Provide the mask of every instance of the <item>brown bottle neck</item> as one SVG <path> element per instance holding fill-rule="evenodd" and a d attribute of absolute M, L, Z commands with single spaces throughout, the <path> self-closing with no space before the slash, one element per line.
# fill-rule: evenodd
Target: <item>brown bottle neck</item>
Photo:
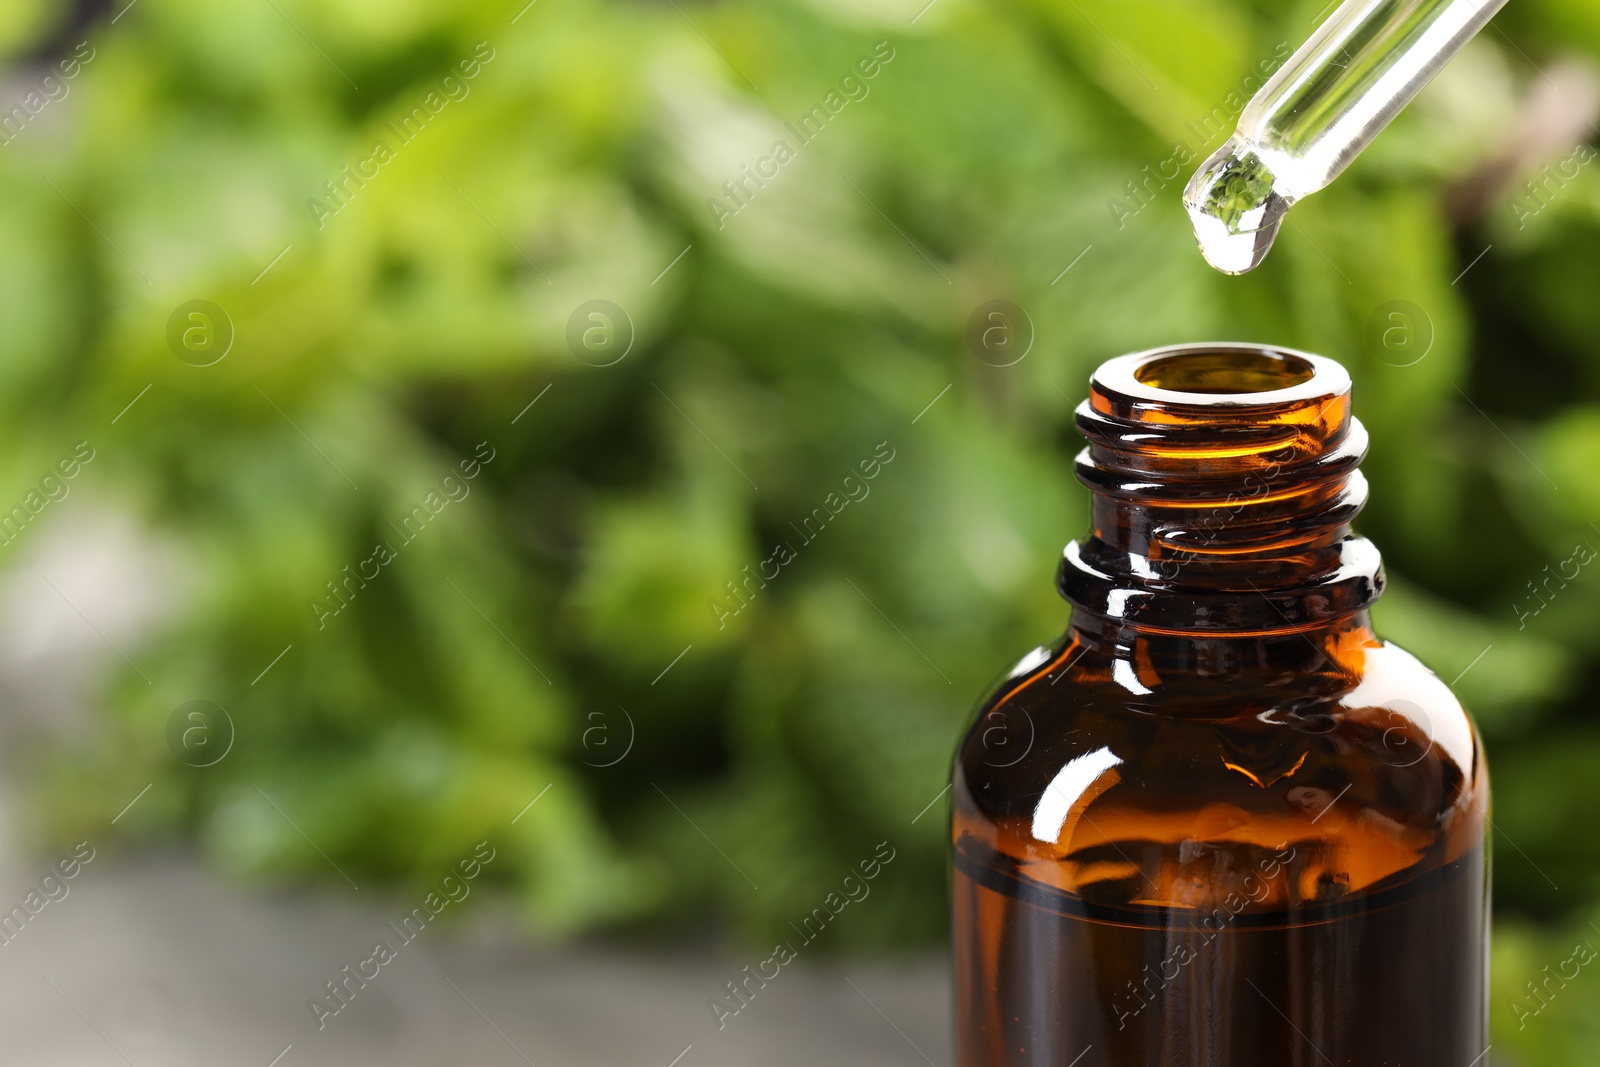
<path fill-rule="evenodd" d="M 1357 467 L 1366 450 L 1366 432 L 1350 413 L 1350 378 L 1336 362 L 1319 357 L 1254 345 L 1201 345 L 1161 349 L 1109 361 L 1096 372 L 1076 422 L 1089 444 L 1076 461 L 1078 477 L 1093 491 L 1091 536 L 1066 546 L 1058 587 L 1080 615 L 1098 619 L 1085 633 L 1128 631 L 1179 638 L 1243 638 L 1339 631 L 1375 601 L 1383 586 L 1381 560 L 1371 543 L 1351 533 L 1350 524 L 1366 501 L 1366 483 Z"/>
<path fill-rule="evenodd" d="M 1369 648 L 1379 643 L 1363 610 L 1306 629 L 1255 633 L 1164 633 L 1106 618 L 1080 609 L 1073 614 L 1061 660 L 1085 671 L 1105 673 L 1133 695 L 1129 703 L 1138 704 L 1140 692 L 1153 693 L 1178 676 L 1236 687 L 1233 694 L 1242 701 L 1289 685 L 1298 697 L 1314 695 L 1316 690 L 1343 691 L 1360 672 Z M 1171 689 L 1163 689 L 1163 704 L 1171 704 Z"/>

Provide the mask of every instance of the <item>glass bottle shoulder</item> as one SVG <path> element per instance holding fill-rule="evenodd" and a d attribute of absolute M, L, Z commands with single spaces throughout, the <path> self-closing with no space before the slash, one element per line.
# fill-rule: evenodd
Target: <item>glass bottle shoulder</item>
<path fill-rule="evenodd" d="M 1111 906 L 1200 907 L 1230 893 L 1257 910 L 1296 908 L 1386 891 L 1475 854 L 1482 847 L 1488 792 L 1480 742 L 1468 715 L 1446 685 L 1405 651 L 1365 635 L 1313 670 L 1275 669 L 1270 656 L 1215 663 L 1159 664 L 1135 648 L 1116 650 L 1070 642 L 1026 656 L 984 705 L 959 749 L 954 776 L 953 835 L 957 853 L 1081 902 Z"/>

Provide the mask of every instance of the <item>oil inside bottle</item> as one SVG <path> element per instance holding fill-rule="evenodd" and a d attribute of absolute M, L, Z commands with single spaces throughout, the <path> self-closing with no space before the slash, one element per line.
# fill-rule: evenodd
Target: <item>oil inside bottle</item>
<path fill-rule="evenodd" d="M 1219 643 L 1166 637 L 1146 641 L 1141 658 L 1163 684 L 1142 703 L 1118 695 L 1113 652 L 1082 632 L 984 716 L 964 747 L 953 789 L 953 919 L 957 1064 L 977 1067 L 1467 1067 L 1484 1052 L 1486 1016 L 1487 855 L 1480 804 L 1487 804 L 1486 777 L 1465 723 L 1419 705 L 1369 706 L 1370 694 L 1399 685 L 1409 658 L 1374 638 L 1363 621 L 1348 621 L 1324 634 L 1364 679 L 1356 688 L 1300 635 Z M 1025 759 L 1014 756 L 1001 740 L 1029 741 Z"/>
<path fill-rule="evenodd" d="M 1260 264 L 1271 248 L 1282 220 L 1292 202 L 1277 190 L 1275 174 L 1248 144 L 1235 135 L 1205 162 L 1185 188 L 1184 202 L 1203 256 L 1217 270 L 1234 275 L 1246 273 Z"/>
<path fill-rule="evenodd" d="M 1203 909 L 1096 907 L 1021 875 L 1005 856 L 957 846 L 954 885 L 956 943 L 990 947 L 958 986 L 958 1062 L 1002 1067 L 1314 1067 L 1321 1064 L 1403 1067 L 1464 1067 L 1483 1052 L 1470 1038 L 1483 1027 L 1484 976 L 1477 935 L 1485 921 L 1482 848 L 1413 881 L 1351 899 L 1327 900 L 1277 911 L 1232 911 L 1238 899 Z M 1316 864 L 1305 848 L 1264 849 L 1239 871 L 1275 869 L 1292 880 Z"/>

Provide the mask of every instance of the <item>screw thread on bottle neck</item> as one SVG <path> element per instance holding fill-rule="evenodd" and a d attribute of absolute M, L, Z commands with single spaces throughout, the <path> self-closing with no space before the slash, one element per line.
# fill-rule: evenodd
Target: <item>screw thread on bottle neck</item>
<path fill-rule="evenodd" d="M 1349 377 L 1341 366 L 1322 357 L 1262 345 L 1208 344 L 1163 348 L 1107 361 L 1092 377 L 1090 395 L 1077 411 L 1077 425 L 1089 443 L 1077 459 L 1077 475 L 1092 491 L 1092 535 L 1067 547 L 1060 580 L 1062 594 L 1079 609 L 1159 633 L 1261 634 L 1309 629 L 1357 613 L 1377 598 L 1382 588 L 1381 561 L 1371 543 L 1350 533 L 1350 524 L 1366 501 L 1366 483 L 1357 467 L 1366 450 L 1366 432 L 1351 414 Z"/>

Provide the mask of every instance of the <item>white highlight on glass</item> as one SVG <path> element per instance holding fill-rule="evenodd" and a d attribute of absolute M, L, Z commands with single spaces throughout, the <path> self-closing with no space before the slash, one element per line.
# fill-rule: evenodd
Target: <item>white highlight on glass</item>
<path fill-rule="evenodd" d="M 1031 832 L 1037 840 L 1053 844 L 1058 841 L 1067 817 L 1073 806 L 1103 773 L 1124 762 L 1106 747 L 1102 747 L 1071 760 L 1058 771 L 1040 798 L 1032 820 Z"/>

